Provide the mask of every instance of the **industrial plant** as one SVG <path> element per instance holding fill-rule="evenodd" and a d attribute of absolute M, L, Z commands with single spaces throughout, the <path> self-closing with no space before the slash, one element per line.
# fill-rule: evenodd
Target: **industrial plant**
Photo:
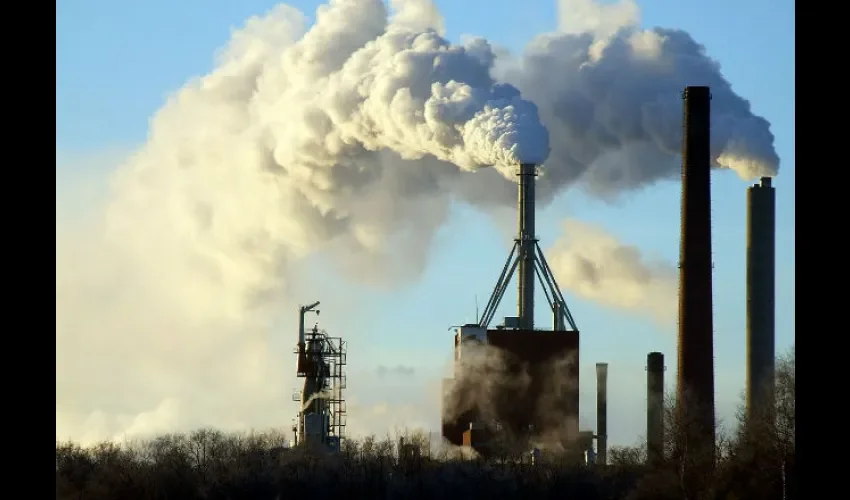
<path fill-rule="evenodd" d="M 299 330 L 298 343 L 295 352 L 297 356 L 297 376 L 304 379 L 303 389 L 293 396 L 293 400 L 300 402 L 300 407 L 293 430 L 296 445 L 300 442 L 311 446 L 324 447 L 332 451 L 339 449 L 346 425 L 346 404 L 343 394 L 346 384 L 345 368 L 346 364 L 346 342 L 339 337 L 331 337 L 324 331 L 319 329 L 316 323 L 308 333 L 305 327 L 305 316 L 311 312 L 319 315 L 319 301 L 299 308 Z"/>
<path fill-rule="evenodd" d="M 536 164 L 521 164 L 518 170 L 518 232 L 507 260 L 477 324 L 467 324 L 456 328 L 454 342 L 456 369 L 455 377 L 445 381 L 442 435 L 452 444 L 469 446 L 484 455 L 492 451 L 490 444 L 505 436 L 522 443 L 547 441 L 550 446 L 569 447 L 579 441 L 578 422 L 579 396 L 579 331 L 548 263 L 538 243 L 535 231 L 535 180 L 538 173 Z M 469 349 L 479 349 L 490 346 L 506 368 L 499 380 L 489 379 L 491 401 L 470 405 L 458 400 L 474 383 L 475 375 L 460 373 L 464 368 L 464 357 Z M 504 318 L 503 322 L 492 329 L 490 325 L 515 273 L 517 277 L 517 315 Z M 535 328 L 534 308 L 535 300 L 535 285 L 539 280 L 552 313 L 552 326 L 550 330 Z M 515 381 L 525 379 L 526 383 L 518 387 Z M 452 406 L 463 408 L 459 416 Z M 558 380 L 557 389 L 553 388 L 553 380 Z M 476 371 L 474 364 L 467 369 Z"/>
<path fill-rule="evenodd" d="M 604 465 L 608 460 L 607 389 L 609 364 L 602 362 L 596 364 L 597 413 L 596 430 L 579 430 L 579 388 L 580 338 L 578 326 L 541 248 L 535 229 L 535 185 L 539 165 L 524 163 L 518 166 L 518 226 L 513 245 L 478 322 L 454 327 L 454 376 L 443 381 L 442 436 L 452 445 L 469 447 L 485 458 L 508 446 L 514 453 L 530 453 L 536 460 L 543 454 L 572 454 L 588 463 Z M 682 163 L 681 223 L 677 371 L 677 418 L 688 423 L 674 450 L 713 458 L 715 437 L 711 201 L 711 155 L 710 150 L 711 92 L 707 86 L 691 86 L 684 88 Z M 775 191 L 769 178 L 764 178 L 747 193 L 747 410 L 749 415 L 773 411 L 774 357 Z M 300 308 L 296 374 L 304 379 L 304 388 L 296 397 L 301 405 L 295 428 L 297 441 L 318 443 L 337 450 L 345 429 L 345 342 L 313 327 L 305 330 L 305 314 L 318 312 L 318 302 Z M 658 464 L 665 460 L 664 353 L 651 351 L 646 357 L 646 435 L 648 464 Z M 492 326 L 498 308 L 515 276 L 517 300 L 516 314 Z M 546 329 L 534 321 L 535 288 L 540 284 L 551 315 Z"/>

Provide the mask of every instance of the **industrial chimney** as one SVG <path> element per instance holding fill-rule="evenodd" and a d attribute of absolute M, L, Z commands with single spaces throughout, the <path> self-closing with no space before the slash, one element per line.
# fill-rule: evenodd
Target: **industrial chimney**
<path fill-rule="evenodd" d="M 681 241 L 680 249 L 677 401 L 686 441 L 680 444 L 690 453 L 698 453 L 713 463 L 714 443 L 714 390 L 712 292 L 710 167 L 710 88 L 705 86 L 687 86 L 684 91 L 684 126 L 682 160 Z"/>
<path fill-rule="evenodd" d="M 518 289 L 517 313 L 520 329 L 530 330 L 534 329 L 534 302 L 536 247 L 535 228 L 535 178 L 537 174 L 537 165 L 522 163 L 519 170 L 518 197 L 518 235 L 517 243 L 519 252 L 517 285 Z"/>
<path fill-rule="evenodd" d="M 608 363 L 596 363 L 597 377 L 597 463 L 603 465 L 607 465 L 607 387 Z"/>
<path fill-rule="evenodd" d="M 760 184 L 756 184 L 747 189 L 747 272 L 746 277 L 747 299 L 747 418 L 755 418 L 768 413 L 772 413 L 774 402 L 775 336 L 775 188 L 771 186 L 771 178 L 763 177 Z"/>
<path fill-rule="evenodd" d="M 664 400 L 663 396 L 664 390 L 664 355 L 659 352 L 650 352 L 647 357 L 647 461 L 650 466 L 658 466 L 664 459 Z"/>

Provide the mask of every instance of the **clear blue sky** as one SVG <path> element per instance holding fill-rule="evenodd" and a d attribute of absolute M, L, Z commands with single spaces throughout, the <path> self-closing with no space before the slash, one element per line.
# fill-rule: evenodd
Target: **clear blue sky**
<path fill-rule="evenodd" d="M 57 151 L 88 154 L 136 146 L 144 141 L 150 116 L 162 105 L 166 96 L 190 79 L 211 70 L 215 51 L 226 43 L 231 29 L 240 26 L 247 17 L 264 13 L 276 3 L 270 0 L 124 0 L 58 0 L 57 5 Z M 781 162 L 777 186 L 777 352 L 785 351 L 794 341 L 795 150 L 794 145 L 794 4 L 789 0 L 707 1 L 687 0 L 640 0 L 643 24 L 688 30 L 720 64 L 736 92 L 751 101 L 754 112 L 770 120 Z M 443 228 L 427 273 L 418 283 L 397 293 L 357 292 L 369 298 L 360 314 L 344 322 L 346 331 L 360 331 L 358 339 L 371 339 L 371 345 L 351 345 L 352 367 L 406 364 L 426 373 L 434 360 L 444 360 L 453 344 L 447 326 L 472 319 L 475 293 L 483 306 L 501 268 L 507 243 L 489 220 L 468 210 L 459 209 L 451 224 Z M 731 417 L 744 383 L 745 337 L 744 333 L 745 183 L 728 171 L 714 176 L 715 332 L 718 405 L 722 415 Z M 611 385 L 634 387 L 629 400 L 609 402 L 612 413 L 643 412 L 645 353 L 656 350 L 666 353 L 670 388 L 675 367 L 675 336 L 672 327 L 664 329 L 640 317 L 605 308 L 568 296 L 567 300 L 582 332 L 582 386 L 585 422 L 592 422 L 593 363 L 609 361 Z M 570 190 L 539 215 L 538 232 L 544 248 L 555 238 L 565 215 L 600 225 L 622 240 L 675 263 L 678 256 L 679 184 L 661 183 L 610 206 Z M 501 0 L 436 0 L 446 22 L 447 36 L 456 41 L 461 34 L 478 34 L 518 52 L 534 35 L 556 29 L 555 1 Z M 612 431 L 612 441 L 631 441 L 643 426 L 642 415 L 626 429 Z M 296 0 L 287 2 L 311 16 L 318 1 Z M 333 316 L 333 304 L 328 304 L 327 316 Z"/>

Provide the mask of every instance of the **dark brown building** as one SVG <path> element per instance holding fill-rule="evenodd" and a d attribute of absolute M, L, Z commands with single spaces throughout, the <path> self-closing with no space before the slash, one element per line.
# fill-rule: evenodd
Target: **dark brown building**
<path fill-rule="evenodd" d="M 444 417 L 442 428 L 443 437 L 455 445 L 464 445 L 464 432 L 470 429 L 470 423 L 479 423 L 490 431 L 483 435 L 494 433 L 503 433 L 515 438 L 539 437 L 572 440 L 578 437 L 579 379 L 579 333 L 575 331 L 554 331 L 497 329 L 486 331 L 487 345 L 497 348 L 504 366 L 499 373 L 497 387 L 489 386 L 488 417 L 495 421 L 482 421 L 481 412 L 473 409 L 448 422 Z M 455 339 L 457 354 L 460 334 Z M 458 388 L 445 387 L 446 390 L 463 390 Z"/>

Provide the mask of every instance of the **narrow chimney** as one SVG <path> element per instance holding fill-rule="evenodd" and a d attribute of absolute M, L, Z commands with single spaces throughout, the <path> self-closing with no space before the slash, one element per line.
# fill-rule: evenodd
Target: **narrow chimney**
<path fill-rule="evenodd" d="M 775 188 L 771 186 L 771 178 L 763 177 L 760 183 L 747 189 L 747 269 L 746 278 L 747 300 L 747 418 L 760 418 L 773 412 L 775 383 L 774 379 L 775 361 Z"/>
<path fill-rule="evenodd" d="M 518 234 L 519 248 L 518 275 L 517 279 L 518 295 L 517 313 L 520 328 L 526 330 L 533 330 L 534 324 L 535 261 L 536 263 L 535 242 L 535 179 L 538 171 L 535 164 L 520 164 L 518 190 Z"/>
<path fill-rule="evenodd" d="M 713 464 L 714 449 L 714 394 L 712 284 L 710 156 L 710 89 L 704 86 L 688 86 L 684 92 L 684 116 L 683 124 L 681 233 L 679 285 L 678 365 L 677 402 L 685 432 L 680 450 Z"/>
<path fill-rule="evenodd" d="M 597 463 L 603 465 L 607 465 L 607 387 L 608 363 L 596 363 L 597 379 Z"/>
<path fill-rule="evenodd" d="M 650 352 L 647 357 L 647 428 L 646 432 L 647 440 L 647 461 L 650 466 L 658 466 L 664 459 L 664 400 L 663 396 L 664 390 L 664 355 L 659 352 Z"/>

